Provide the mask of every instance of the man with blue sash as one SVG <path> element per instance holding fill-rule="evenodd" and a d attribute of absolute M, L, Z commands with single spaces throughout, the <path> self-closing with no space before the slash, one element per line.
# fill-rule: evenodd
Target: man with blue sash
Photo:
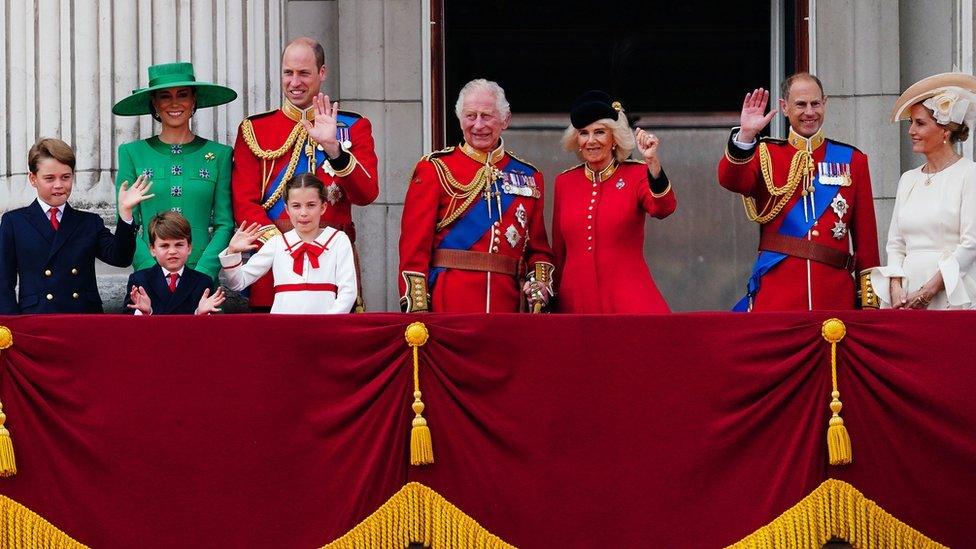
<path fill-rule="evenodd" d="M 508 125 L 511 115 L 504 91 L 494 82 L 477 78 L 462 88 L 455 108 L 465 141 L 459 145 L 428 154 L 417 164 L 405 198 L 399 247 L 399 288 L 404 312 L 517 312 L 529 309 L 539 312 L 552 294 L 553 256 L 548 242 L 543 215 L 543 173 L 504 149 L 501 133 Z"/>
<path fill-rule="evenodd" d="M 719 181 L 722 186 L 742 195 L 748 218 L 760 224 L 759 253 L 747 285 L 747 293 L 733 309 L 739 311 L 809 310 L 847 310 L 876 303 L 865 272 L 879 264 L 879 257 L 873 200 L 867 157 L 855 147 L 825 138 L 822 131 L 827 99 L 820 80 L 808 73 L 798 73 L 783 81 L 780 108 L 791 124 L 787 140 L 756 138 L 776 114 L 775 109 L 766 114 L 769 92 L 760 88 L 746 95 L 741 112 L 739 128 L 734 128 L 718 168 Z"/>
<path fill-rule="evenodd" d="M 326 186 L 328 204 L 320 223 L 344 231 L 352 241 L 358 275 L 359 268 L 355 245 L 355 228 L 352 221 L 351 205 L 365 206 L 373 202 L 378 195 L 377 162 L 369 120 L 358 113 L 342 110 L 319 91 L 327 75 L 323 48 L 317 41 L 305 37 L 292 40 L 284 50 L 281 63 L 282 106 L 278 109 L 249 117 L 241 123 L 234 149 L 234 163 L 231 182 L 235 223 L 258 223 L 263 229 L 261 244 L 275 235 L 292 229 L 282 197 L 287 180 L 302 173 L 314 173 Z M 271 272 L 250 287 L 249 304 L 255 311 L 269 310 L 274 298 L 272 276 Z M 361 287 L 357 299 L 357 309 L 362 310 Z"/>

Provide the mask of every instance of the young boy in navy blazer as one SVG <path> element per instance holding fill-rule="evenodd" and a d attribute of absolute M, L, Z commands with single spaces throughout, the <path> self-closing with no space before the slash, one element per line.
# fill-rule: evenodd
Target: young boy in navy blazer
<path fill-rule="evenodd" d="M 192 251 L 192 236 L 190 224 L 185 217 L 173 210 L 154 215 L 148 226 L 150 252 L 157 262 L 155 266 L 134 272 L 129 278 L 123 311 L 139 315 L 180 314 L 207 314 L 218 311 L 225 298 L 222 287 L 211 295 L 213 280 L 207 275 L 185 266 Z"/>
<path fill-rule="evenodd" d="M 29 182 L 37 190 L 37 199 L 27 206 L 9 211 L 0 218 L 0 314 L 55 313 L 103 313 L 95 275 L 95 258 L 119 268 L 131 265 L 135 248 L 135 236 L 132 211 L 134 206 L 154 195 L 147 194 L 150 184 L 141 176 L 130 188 L 127 182 L 120 186 L 118 197 L 119 221 L 114 235 L 105 227 L 100 215 L 73 209 L 67 202 L 72 189 L 76 157 L 70 146 L 58 139 L 42 138 L 33 145 L 28 154 Z M 19 280 L 19 291 L 14 293 Z"/>

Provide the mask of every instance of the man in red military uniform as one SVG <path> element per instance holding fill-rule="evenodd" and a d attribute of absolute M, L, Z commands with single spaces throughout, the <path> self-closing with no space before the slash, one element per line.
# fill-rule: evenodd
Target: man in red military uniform
<path fill-rule="evenodd" d="M 761 138 L 757 144 L 756 137 L 775 115 L 775 109 L 766 114 L 769 92 L 760 88 L 745 96 L 738 128 L 733 129 L 725 154 L 718 164 L 719 182 L 723 187 L 741 194 L 750 219 L 760 224 L 759 254 L 747 287 L 747 295 L 736 305 L 735 310 L 842 310 L 856 308 L 856 280 L 862 283 L 862 300 L 866 305 L 874 301 L 869 288 L 864 288 L 867 277 L 854 275 L 879 265 L 879 257 L 873 200 L 867 156 L 854 147 L 824 138 L 822 130 L 827 100 L 819 79 L 807 73 L 798 73 L 784 81 L 780 106 L 790 124 L 788 140 Z"/>
<path fill-rule="evenodd" d="M 355 230 L 351 215 L 351 204 L 364 206 L 373 202 L 378 195 L 377 162 L 369 119 L 356 113 L 338 110 L 338 103 L 333 103 L 319 91 L 327 75 L 322 45 L 309 38 L 296 38 L 283 51 L 281 66 L 282 105 L 279 109 L 249 117 L 241 123 L 234 149 L 232 188 L 234 216 L 237 223 L 258 223 L 264 230 L 260 239 L 262 243 L 274 235 L 291 229 L 282 195 L 287 180 L 298 174 L 312 172 L 326 184 L 329 203 L 320 223 L 343 230 L 355 244 Z M 272 274 L 270 273 L 250 287 L 250 304 L 254 310 L 267 310 L 273 302 Z M 357 311 L 362 309 L 361 290 L 357 299 Z"/>
<path fill-rule="evenodd" d="M 543 174 L 505 149 L 500 135 L 508 125 L 511 113 L 503 91 L 495 82 L 479 79 L 468 83 L 461 90 L 456 108 L 464 139 L 460 145 L 428 154 L 417 164 L 405 199 L 399 247 L 399 287 L 403 311 L 468 312 L 516 312 L 530 308 L 539 311 L 552 293 L 553 259 L 543 220 Z"/>

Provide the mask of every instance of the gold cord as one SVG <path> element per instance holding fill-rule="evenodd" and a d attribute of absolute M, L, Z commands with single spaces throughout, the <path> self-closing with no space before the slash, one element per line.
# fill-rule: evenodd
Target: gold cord
<path fill-rule="evenodd" d="M 755 198 L 743 196 L 742 200 L 745 208 L 747 217 L 752 221 L 764 224 L 775 218 L 785 206 L 803 180 L 810 177 L 814 169 L 814 165 L 811 152 L 799 150 L 793 156 L 785 185 L 777 187 L 773 178 L 771 158 L 766 143 L 759 143 L 759 149 L 761 170 L 766 188 L 771 197 L 764 208 L 762 213 L 758 213 Z"/>

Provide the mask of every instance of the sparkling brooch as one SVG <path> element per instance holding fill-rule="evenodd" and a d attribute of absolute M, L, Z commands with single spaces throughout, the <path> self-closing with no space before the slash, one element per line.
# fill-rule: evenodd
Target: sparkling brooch
<path fill-rule="evenodd" d="M 521 239 L 521 236 L 517 230 L 514 225 L 509 225 L 505 233 L 506 238 L 511 247 L 515 247 Z"/>
<path fill-rule="evenodd" d="M 209 162 L 214 160 L 216 156 L 213 152 L 209 152 L 204 155 L 205 160 Z"/>

